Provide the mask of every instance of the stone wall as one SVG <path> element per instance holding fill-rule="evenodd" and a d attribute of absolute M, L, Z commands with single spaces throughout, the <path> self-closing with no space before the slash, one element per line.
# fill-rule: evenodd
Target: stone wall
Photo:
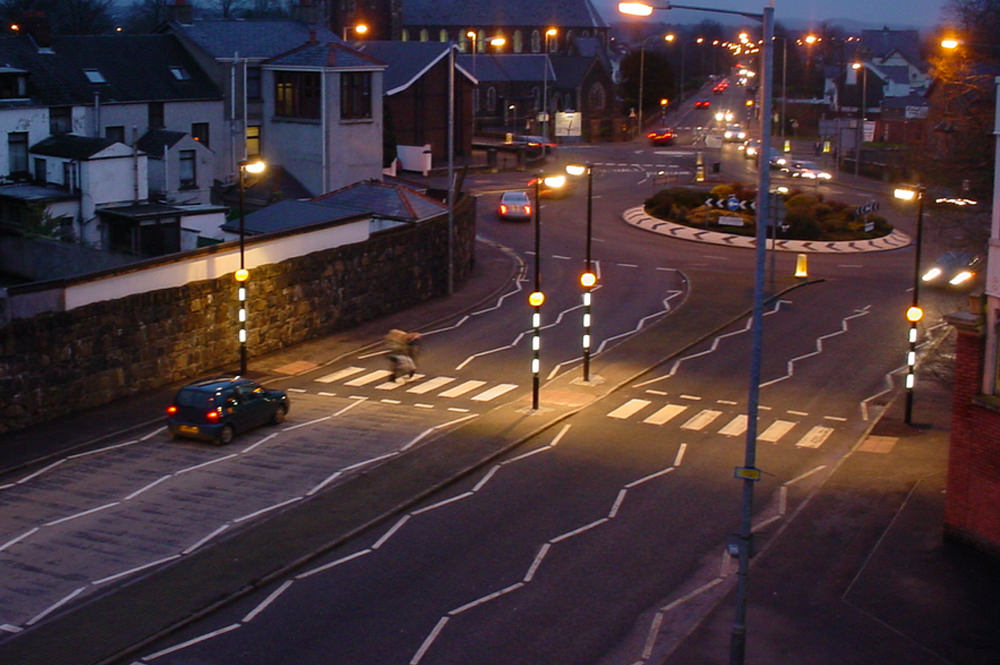
<path fill-rule="evenodd" d="M 232 366 L 238 357 L 236 284 L 231 275 L 89 305 L 66 312 L 51 312 L 13 321 L 0 328 L 0 432 L 18 429 L 52 418 Z M 255 356 L 342 329 L 447 293 L 447 218 L 442 218 L 382 232 L 365 242 L 316 252 L 255 269 L 251 275 L 249 302 L 250 321 L 248 347 Z M 475 200 L 468 196 L 457 203 L 455 215 L 454 279 L 457 286 L 467 278 L 474 259 Z"/>

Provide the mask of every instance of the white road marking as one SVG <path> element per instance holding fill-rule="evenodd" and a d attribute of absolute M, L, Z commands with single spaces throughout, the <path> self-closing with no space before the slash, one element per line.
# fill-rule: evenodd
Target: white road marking
<path fill-rule="evenodd" d="M 619 419 L 627 419 L 650 404 L 650 400 L 632 399 L 607 414 L 608 417 Z"/>
<path fill-rule="evenodd" d="M 736 416 L 719 431 L 720 435 L 735 437 L 746 433 L 748 420 L 746 414 L 742 414 Z"/>
<path fill-rule="evenodd" d="M 345 385 L 357 387 L 366 385 L 384 379 L 393 373 L 389 370 L 376 370 L 367 373 L 350 381 L 347 381 Z"/>
<path fill-rule="evenodd" d="M 758 441 L 762 441 L 775 443 L 791 430 L 797 422 L 781 420 L 776 420 L 767 427 L 758 437 Z"/>
<path fill-rule="evenodd" d="M 315 379 L 316 382 L 325 383 L 332 383 L 364 371 L 363 367 L 351 367 L 345 368 L 319 378 Z"/>
<path fill-rule="evenodd" d="M 470 398 L 471 400 L 484 402 L 489 401 L 506 393 L 517 388 L 517 384 L 500 384 Z"/>
<path fill-rule="evenodd" d="M 454 398 L 476 389 L 486 384 L 486 381 L 474 380 L 469 380 L 439 394 L 439 397 L 450 398 Z"/>
<path fill-rule="evenodd" d="M 833 428 L 822 426 L 815 426 L 795 444 L 798 447 L 819 448 L 825 441 L 833 432 Z"/>
<path fill-rule="evenodd" d="M 681 428 L 688 430 L 699 431 L 705 428 L 721 415 L 721 411 L 706 409 L 701 411 L 682 425 Z"/>
<path fill-rule="evenodd" d="M 649 424 L 658 425 L 664 424 L 687 409 L 689 407 L 681 405 L 669 404 L 661 408 L 643 420 L 642 422 Z"/>
<path fill-rule="evenodd" d="M 424 394 L 433 390 L 435 390 L 455 380 L 454 377 L 439 376 L 432 379 L 425 381 L 407 389 L 406 392 L 414 394 Z"/>

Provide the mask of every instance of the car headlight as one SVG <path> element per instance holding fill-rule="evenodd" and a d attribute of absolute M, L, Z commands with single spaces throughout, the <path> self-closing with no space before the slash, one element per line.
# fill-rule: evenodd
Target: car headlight
<path fill-rule="evenodd" d="M 741 139 L 745 139 L 746 137 L 746 136 L 745 132 L 739 132 L 738 134 L 738 138 Z"/>
<path fill-rule="evenodd" d="M 952 286 L 957 286 L 967 281 L 973 277 L 973 273 L 967 270 L 963 270 L 954 276 L 949 282 Z"/>
<path fill-rule="evenodd" d="M 924 281 L 931 281 L 939 277 L 942 273 L 942 269 L 938 267 L 934 267 L 925 272 L 921 279 Z"/>

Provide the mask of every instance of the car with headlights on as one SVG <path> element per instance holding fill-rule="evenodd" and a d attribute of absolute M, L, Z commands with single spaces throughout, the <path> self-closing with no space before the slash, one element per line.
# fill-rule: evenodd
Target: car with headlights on
<path fill-rule="evenodd" d="M 740 124 L 732 124 L 727 125 L 723 133 L 723 140 L 726 142 L 743 142 L 747 137 L 747 133 Z"/>
<path fill-rule="evenodd" d="M 500 198 L 497 211 L 498 217 L 503 220 L 514 220 L 527 221 L 531 219 L 533 210 L 531 200 L 526 192 L 516 190 L 503 192 Z"/>
<path fill-rule="evenodd" d="M 981 256 L 969 252 L 955 251 L 948 251 L 937 258 L 923 273 L 921 277 L 922 282 L 929 285 L 951 288 L 967 288 L 973 284 L 982 269 L 983 261 Z"/>
<path fill-rule="evenodd" d="M 664 127 L 647 133 L 647 138 L 653 146 L 665 146 L 673 144 L 675 137 L 674 131 L 670 128 Z"/>
<path fill-rule="evenodd" d="M 832 180 L 832 174 L 819 166 L 817 163 L 807 160 L 792 160 L 781 168 L 794 178 L 798 178 L 814 180 Z"/>
<path fill-rule="evenodd" d="M 281 390 L 267 389 L 250 379 L 238 376 L 226 376 L 197 382 L 181 387 L 167 408 L 167 426 L 172 436 L 206 440 L 222 445 L 231 442 L 235 435 L 265 424 L 279 424 L 284 421 L 290 406 L 287 394 Z"/>

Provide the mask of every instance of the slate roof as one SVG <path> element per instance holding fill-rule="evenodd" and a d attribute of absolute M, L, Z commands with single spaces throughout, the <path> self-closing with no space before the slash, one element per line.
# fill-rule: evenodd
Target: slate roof
<path fill-rule="evenodd" d="M 367 54 L 388 65 L 383 77 L 385 94 L 391 95 L 404 91 L 427 71 L 440 61 L 447 58 L 449 47 L 455 48 L 448 43 L 437 42 L 393 41 L 356 41 L 349 45 L 363 53 Z"/>
<path fill-rule="evenodd" d="M 265 64 L 283 67 L 336 68 L 336 69 L 349 68 L 368 69 L 385 67 L 385 63 L 371 56 L 355 50 L 339 42 L 312 42 L 303 44 L 271 59 L 267 60 Z"/>
<path fill-rule="evenodd" d="M 34 154 L 78 160 L 85 160 L 114 144 L 115 142 L 106 138 L 94 137 L 86 137 L 68 134 L 50 136 L 30 147 L 30 152 Z"/>
<path fill-rule="evenodd" d="M 554 56 L 550 56 L 555 73 L 555 77 L 558 82 L 558 87 L 566 89 L 577 89 L 583 82 L 594 62 L 594 57 L 574 56 Z"/>
<path fill-rule="evenodd" d="M 435 217 L 447 212 L 447 206 L 408 187 L 376 181 L 367 181 L 350 185 L 313 199 L 314 203 L 334 206 L 389 219 L 415 222 Z"/>
<path fill-rule="evenodd" d="M 874 58 L 883 59 L 890 55 L 893 51 L 897 51 L 912 64 L 921 67 L 923 62 L 919 53 L 920 38 L 918 30 L 891 30 L 886 27 L 879 30 L 861 30 L 861 45 Z"/>
<path fill-rule="evenodd" d="M 366 215 L 353 209 L 330 205 L 324 205 L 310 201 L 286 199 L 251 213 L 246 214 L 244 220 L 244 228 L 247 235 L 256 235 L 306 226 Z M 221 227 L 225 230 L 239 233 L 239 220 L 229 220 Z"/>
<path fill-rule="evenodd" d="M 402 5 L 402 26 L 452 26 L 463 27 L 486 26 L 558 26 L 562 29 L 607 28 L 608 25 L 589 0 L 549 0 L 545 2 L 514 2 L 510 3 L 481 0 L 406 0 Z"/>
<path fill-rule="evenodd" d="M 323 27 L 310 26 L 301 22 L 289 19 L 224 19 L 220 20 L 199 20 L 189 24 L 170 22 L 169 27 L 194 42 L 216 60 L 231 60 L 236 53 L 241 58 L 266 60 L 308 42 L 314 30 L 316 40 L 325 43 L 342 41 L 337 35 Z"/>
<path fill-rule="evenodd" d="M 165 148 L 168 149 L 181 140 L 186 134 L 181 132 L 158 129 L 156 130 L 151 130 L 142 136 L 136 143 L 137 147 L 142 151 L 157 159 L 161 159 Z"/>
<path fill-rule="evenodd" d="M 27 36 L 0 37 L 0 63 L 28 71 L 28 95 L 33 103 L 47 106 L 92 105 L 98 92 L 102 103 L 210 100 L 221 99 L 222 94 L 173 35 L 114 35 L 53 36 L 50 49 L 39 50 Z M 92 83 L 83 72 L 87 69 L 97 70 L 105 82 Z M 170 67 L 180 67 L 188 76 L 180 80 L 171 72 Z"/>
<path fill-rule="evenodd" d="M 470 72 L 480 81 L 493 82 L 505 81 L 514 82 L 535 82 L 542 81 L 545 76 L 543 67 L 549 67 L 548 80 L 553 83 L 556 79 L 556 72 L 552 67 L 552 61 L 544 54 L 480 54 L 476 55 L 468 54 L 461 54 L 457 61 L 462 68 Z"/>

